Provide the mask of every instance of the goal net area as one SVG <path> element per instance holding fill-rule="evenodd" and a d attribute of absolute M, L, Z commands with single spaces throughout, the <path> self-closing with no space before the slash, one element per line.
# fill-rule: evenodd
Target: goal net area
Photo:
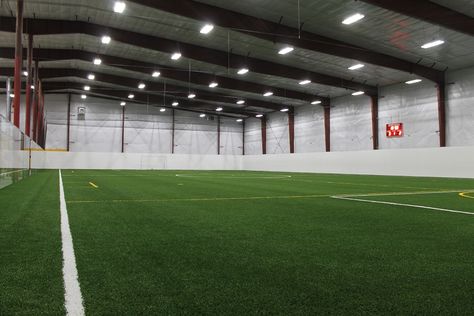
<path fill-rule="evenodd" d="M 41 148 L 31 138 L 27 136 L 19 129 L 15 126 L 2 115 L 0 115 L 0 189 L 19 181 L 32 174 L 31 153 L 32 150 L 40 150 Z"/>

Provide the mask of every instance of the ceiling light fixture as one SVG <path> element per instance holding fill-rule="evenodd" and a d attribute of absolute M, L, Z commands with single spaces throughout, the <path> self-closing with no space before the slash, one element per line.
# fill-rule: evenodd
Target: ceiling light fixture
<path fill-rule="evenodd" d="M 210 88 L 214 88 L 218 86 L 218 83 L 216 82 L 211 82 L 209 85 Z"/>
<path fill-rule="evenodd" d="M 95 80 L 95 75 L 94 74 L 90 74 L 86 77 L 90 80 Z"/>
<path fill-rule="evenodd" d="M 182 56 L 183 55 L 179 52 L 176 52 L 172 54 L 171 59 L 174 60 L 179 60 Z"/>
<path fill-rule="evenodd" d="M 28 76 L 28 71 L 23 71 L 23 75 L 26 76 Z"/>
<path fill-rule="evenodd" d="M 248 68 L 242 68 L 238 70 L 237 74 L 242 75 L 246 74 L 250 71 L 249 70 Z"/>
<path fill-rule="evenodd" d="M 357 13 L 348 17 L 342 21 L 342 24 L 349 25 L 361 20 L 362 19 L 365 17 L 363 14 Z"/>
<path fill-rule="evenodd" d="M 99 58 L 95 58 L 93 61 L 94 65 L 100 65 L 102 62 L 103 61 Z"/>
<path fill-rule="evenodd" d="M 245 100 L 239 100 L 235 103 L 239 105 L 245 104 Z"/>
<path fill-rule="evenodd" d="M 130 99 L 134 99 L 135 95 L 134 97 L 134 94 L 129 94 L 128 97 Z"/>
<path fill-rule="evenodd" d="M 126 7 L 126 6 L 125 2 L 121 1 L 116 1 L 114 5 L 114 9 L 113 9 L 115 13 L 123 13 Z"/>
<path fill-rule="evenodd" d="M 173 108 L 174 107 L 175 107 L 179 105 L 179 102 L 175 101 L 172 103 Z"/>
<path fill-rule="evenodd" d="M 111 37 L 109 36 L 103 36 L 101 39 L 102 44 L 109 44 L 111 41 Z"/>
<path fill-rule="evenodd" d="M 201 119 L 202 118 L 206 117 L 206 114 L 200 114 Z"/>
<path fill-rule="evenodd" d="M 311 104 L 314 105 L 320 104 L 323 103 L 319 100 L 314 100 L 316 101 L 312 101 Z"/>
<path fill-rule="evenodd" d="M 160 108 L 160 112 L 165 112 L 167 110 L 164 108 Z"/>
<path fill-rule="evenodd" d="M 269 91 L 265 92 L 263 95 L 266 97 L 272 96 L 273 94 L 273 92 Z"/>
<path fill-rule="evenodd" d="M 279 111 L 283 112 L 287 112 L 290 110 L 288 108 L 284 108 Z"/>
<path fill-rule="evenodd" d="M 257 114 L 256 117 L 259 118 L 263 117 L 263 115 L 261 114 Z"/>
<path fill-rule="evenodd" d="M 123 102 L 120 103 L 120 107 L 121 105 L 122 107 L 126 105 L 126 102 L 121 101 Z"/>
<path fill-rule="evenodd" d="M 285 55 L 293 51 L 294 49 L 293 47 L 289 46 L 285 46 L 285 47 L 279 50 L 278 54 L 283 55 Z"/>
<path fill-rule="evenodd" d="M 81 99 L 86 99 L 87 97 L 87 95 L 81 95 Z"/>
<path fill-rule="evenodd" d="M 15 95 L 12 93 L 8 96 L 10 96 L 10 98 L 14 98 Z"/>
<path fill-rule="evenodd" d="M 243 119 L 237 119 L 236 122 L 243 122 Z"/>
<path fill-rule="evenodd" d="M 143 83 L 139 83 L 138 88 L 141 89 L 145 89 L 146 85 Z"/>
<path fill-rule="evenodd" d="M 306 85 L 312 82 L 310 81 L 312 80 L 303 80 L 298 83 L 301 85 Z"/>
<path fill-rule="evenodd" d="M 366 93 L 363 91 L 358 91 L 351 94 L 354 96 L 364 95 Z"/>
<path fill-rule="evenodd" d="M 217 110 L 215 111 L 219 112 L 223 111 L 223 108 L 221 107 L 219 107 L 215 109 Z"/>
<path fill-rule="evenodd" d="M 210 24 L 206 24 L 201 28 L 200 33 L 203 34 L 208 34 L 214 29 L 214 25 Z"/>
<path fill-rule="evenodd" d="M 348 68 L 350 70 L 355 70 L 365 67 L 365 65 L 363 64 L 356 64 Z"/>
<path fill-rule="evenodd" d="M 422 81 L 421 79 L 414 79 L 412 80 L 406 81 L 405 83 L 409 85 L 418 83 Z"/>
<path fill-rule="evenodd" d="M 153 75 L 151 76 L 156 78 L 160 76 L 162 74 L 158 71 L 155 71 L 151 74 Z"/>
<path fill-rule="evenodd" d="M 86 91 L 90 91 L 90 86 L 86 86 L 88 85 L 84 86 L 84 90 Z"/>
<path fill-rule="evenodd" d="M 423 49 L 427 49 L 441 45 L 445 43 L 443 40 L 436 40 L 425 44 L 421 46 Z"/>
<path fill-rule="evenodd" d="M 192 99 L 196 97 L 196 94 L 192 93 L 191 92 L 188 96 L 189 99 Z"/>

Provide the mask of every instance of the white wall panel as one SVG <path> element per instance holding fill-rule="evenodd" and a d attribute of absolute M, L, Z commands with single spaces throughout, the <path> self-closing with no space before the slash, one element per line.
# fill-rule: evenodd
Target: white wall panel
<path fill-rule="evenodd" d="M 439 132 L 438 117 L 437 94 L 436 88 L 434 83 L 426 80 L 420 83 L 411 85 L 404 84 L 399 84 L 381 88 L 379 93 L 380 97 L 379 102 L 379 143 L 380 149 L 439 147 Z M 386 123 L 404 123 L 404 136 L 399 138 L 387 138 L 385 134 Z"/>
<path fill-rule="evenodd" d="M 245 155 L 258 155 L 262 154 L 262 148 L 261 125 L 261 120 L 256 118 L 250 118 L 245 120 Z"/>
<path fill-rule="evenodd" d="M 277 154 L 288 153 L 290 152 L 289 145 L 289 136 L 288 117 L 288 113 L 276 112 L 267 115 L 267 154 Z"/>
<path fill-rule="evenodd" d="M 171 153 L 172 133 L 172 115 L 169 109 L 165 112 L 160 112 L 160 108 L 142 105 L 134 105 L 126 108 L 125 123 L 125 152 L 136 153 Z"/>
<path fill-rule="evenodd" d="M 448 100 L 447 105 L 447 146 L 474 146 L 474 140 L 474 67 L 468 69 L 460 70 L 448 73 L 447 80 L 447 96 Z"/>
<path fill-rule="evenodd" d="M 175 120 L 175 154 L 217 154 L 217 118 L 211 121 L 212 116 L 208 116 L 205 118 L 200 118 L 197 113 L 182 111 L 176 111 Z"/>
<path fill-rule="evenodd" d="M 71 105 L 71 115 L 70 150 L 78 152 L 120 152 L 122 139 L 122 109 L 118 102 L 96 98 L 89 97 L 85 100 L 81 100 L 80 96 L 73 95 Z M 78 107 L 85 107 L 85 120 L 78 119 Z"/>
<path fill-rule="evenodd" d="M 324 108 L 318 105 L 309 105 L 295 108 L 295 153 L 320 152 L 325 151 L 324 117 Z"/>
<path fill-rule="evenodd" d="M 47 123 L 48 124 L 46 140 L 46 148 L 49 149 L 67 150 L 67 116 L 68 96 L 65 94 L 54 94 L 45 96 L 45 104 Z M 71 113 L 79 98 L 71 96 Z"/>
<path fill-rule="evenodd" d="M 220 150 L 222 155 L 242 155 L 243 128 L 242 123 L 236 122 L 235 119 L 225 118 L 221 118 L 221 123 Z"/>
<path fill-rule="evenodd" d="M 336 98 L 331 101 L 331 151 L 345 151 L 368 150 L 372 148 L 371 107 L 370 97 L 364 96 L 351 96 Z"/>

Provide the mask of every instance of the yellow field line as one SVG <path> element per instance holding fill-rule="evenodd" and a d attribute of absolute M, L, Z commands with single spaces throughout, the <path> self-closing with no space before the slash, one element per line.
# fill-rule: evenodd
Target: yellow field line
<path fill-rule="evenodd" d="M 95 188 L 99 188 L 97 185 L 92 182 L 89 182 L 90 185 Z"/>
<path fill-rule="evenodd" d="M 474 197 L 472 196 L 467 195 L 470 193 L 474 193 L 472 192 L 463 192 L 459 193 L 459 195 L 460 197 L 474 199 Z"/>
<path fill-rule="evenodd" d="M 120 200 L 69 200 L 68 203 L 112 203 L 135 202 L 139 203 L 148 202 L 165 202 L 196 201 L 216 201 L 239 200 L 254 200 L 277 199 L 289 199 L 312 198 L 317 198 L 330 197 L 330 195 L 304 195 L 298 196 L 269 196 L 247 197 L 233 197 L 211 198 L 202 198 L 168 199 L 152 199 L 136 200 L 137 199 Z"/>

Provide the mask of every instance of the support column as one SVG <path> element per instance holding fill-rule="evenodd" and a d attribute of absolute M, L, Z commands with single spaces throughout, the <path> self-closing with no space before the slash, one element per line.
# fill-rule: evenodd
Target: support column
<path fill-rule="evenodd" d="M 67 117 L 67 152 L 71 151 L 70 150 L 70 126 L 71 108 L 71 95 L 69 92 L 68 96 L 68 100 Z"/>
<path fill-rule="evenodd" d="M 33 45 L 33 35 L 30 33 L 28 37 L 28 46 L 27 71 L 28 73 L 26 87 L 26 101 L 25 105 L 26 109 L 25 116 L 26 120 L 25 121 L 25 134 L 30 138 L 31 130 L 30 122 L 31 120 L 31 108 L 32 104 L 31 99 L 31 89 L 33 72 L 32 69 Z"/>
<path fill-rule="evenodd" d="M 22 60 L 22 48 L 23 14 L 23 0 L 17 0 L 16 30 L 15 60 L 14 81 L 14 125 L 20 129 L 20 112 L 21 84 Z"/>
<path fill-rule="evenodd" d="M 288 118 L 289 136 L 289 141 L 290 153 L 295 153 L 295 149 L 294 124 L 294 110 L 292 107 L 288 112 Z"/>
<path fill-rule="evenodd" d="M 437 84 L 438 106 L 439 131 L 440 147 L 446 147 L 446 101 L 445 82 L 443 81 Z"/>
<path fill-rule="evenodd" d="M 373 147 L 374 151 L 379 149 L 379 145 L 378 124 L 378 96 L 370 96 L 371 100 L 371 104 L 372 124 L 372 133 Z"/>
<path fill-rule="evenodd" d="M 35 77 L 34 82 L 35 80 L 35 86 L 33 102 L 33 139 L 36 143 L 37 141 L 38 119 L 39 95 L 39 67 L 39 63 L 38 59 L 36 59 L 35 64 Z"/>
<path fill-rule="evenodd" d="M 123 106 L 122 109 L 122 131 L 121 148 L 121 152 L 124 153 L 125 134 L 125 106 Z"/>
<path fill-rule="evenodd" d="M 264 155 L 266 154 L 267 142 L 267 136 L 266 129 L 267 131 L 266 122 L 266 116 L 263 116 L 261 119 L 261 127 L 262 145 L 262 154 Z"/>
<path fill-rule="evenodd" d="M 245 119 L 243 119 L 242 124 L 242 155 L 245 155 Z"/>
<path fill-rule="evenodd" d="M 175 109 L 172 109 L 172 138 L 171 149 L 171 153 L 174 154 L 175 144 Z"/>
<path fill-rule="evenodd" d="M 220 151 L 221 135 L 221 119 L 220 115 L 217 115 L 217 154 L 220 155 Z"/>
<path fill-rule="evenodd" d="M 11 121 L 11 109 L 12 111 L 11 104 L 11 99 L 10 94 L 12 93 L 11 90 L 11 79 L 12 78 L 8 77 L 6 83 L 6 117 L 9 122 Z"/>
<path fill-rule="evenodd" d="M 325 138 L 325 142 L 326 152 L 330 152 L 331 150 L 331 144 L 330 139 L 331 141 L 330 132 L 330 106 L 329 104 L 324 106 L 324 120 Z"/>

